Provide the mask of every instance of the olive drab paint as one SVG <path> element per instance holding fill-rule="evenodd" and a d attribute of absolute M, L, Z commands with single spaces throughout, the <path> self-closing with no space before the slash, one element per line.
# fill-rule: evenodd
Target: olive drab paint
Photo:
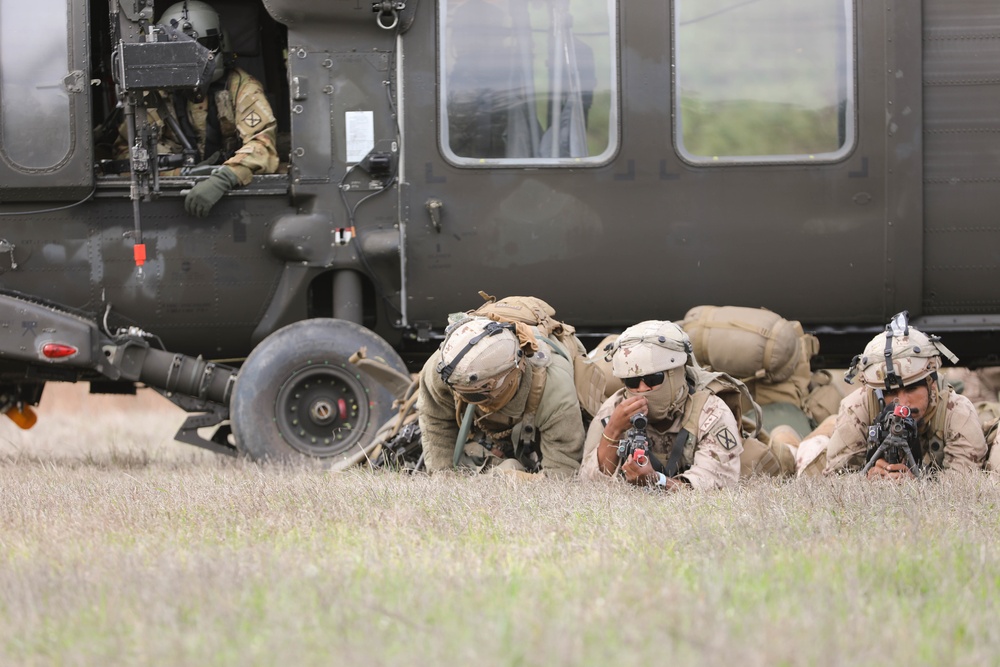
<path fill-rule="evenodd" d="M 293 397 L 276 392 L 274 441 L 310 455 L 338 457 L 370 437 L 366 423 L 375 385 L 347 362 L 361 341 L 384 346 L 390 366 L 415 369 L 439 342 L 449 314 L 476 307 L 479 292 L 538 295 L 590 341 L 652 317 L 679 320 L 691 307 L 706 304 L 768 308 L 821 338 L 822 366 L 841 366 L 893 313 L 908 309 L 915 326 L 944 335 L 966 364 L 986 363 L 1000 322 L 994 252 L 1000 227 L 995 155 L 999 150 L 1000 65 L 977 46 L 1000 35 L 1000 18 L 986 5 L 929 0 L 904 12 L 869 3 L 831 2 L 809 15 L 787 3 L 745 3 L 725 13 L 714 2 L 627 3 L 591 0 L 531 4 L 502 0 L 442 0 L 437 3 L 349 3 L 324 0 L 215 0 L 230 51 L 214 53 L 156 22 L 171 2 L 144 0 L 67 0 L 42 3 L 0 2 L 0 408 L 36 403 L 45 380 L 91 380 L 100 391 L 151 383 L 213 425 L 226 427 L 240 365 L 274 333 L 305 319 L 359 324 L 329 349 L 292 334 L 252 357 L 251 375 L 283 383 L 301 370 L 289 344 L 325 364 L 296 424 Z M 261 82 L 277 121 L 278 168 L 226 193 L 203 220 L 184 214 L 184 194 L 208 176 L 196 171 L 160 177 L 147 149 L 152 143 L 142 92 L 156 88 L 198 94 L 221 66 L 238 66 Z M 109 169 L 115 130 L 123 120 L 135 126 L 124 173 Z M 218 451 L 235 451 L 224 430 L 207 440 L 192 424 L 178 437 Z M 54 359 L 43 352 L 47 344 L 70 345 L 76 352 Z"/>

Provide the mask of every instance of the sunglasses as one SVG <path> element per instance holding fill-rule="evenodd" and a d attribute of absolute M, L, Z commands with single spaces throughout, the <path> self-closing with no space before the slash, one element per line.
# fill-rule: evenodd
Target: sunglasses
<path fill-rule="evenodd" d="M 639 389 L 640 383 L 644 383 L 647 387 L 652 388 L 658 386 L 663 383 L 665 376 L 663 371 L 657 372 L 645 375 L 632 377 L 627 377 L 622 380 L 625 386 L 630 389 Z"/>

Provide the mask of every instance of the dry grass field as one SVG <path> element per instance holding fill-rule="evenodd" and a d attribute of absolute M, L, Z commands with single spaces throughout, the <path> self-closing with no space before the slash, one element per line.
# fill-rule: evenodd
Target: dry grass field
<path fill-rule="evenodd" d="M 26 435 L 7 423 L 0 425 L 0 665 L 723 665 L 983 665 L 1000 663 L 1000 484 L 987 474 L 900 485 L 873 485 L 856 478 L 780 483 L 755 480 L 732 492 L 663 496 L 620 486 L 464 476 L 406 477 L 389 473 L 329 474 L 310 466 L 265 467 L 201 452 L 170 440 L 183 415 L 157 396 L 139 398 L 130 413 L 116 409 L 126 398 L 84 398 L 71 387 L 58 405 L 44 398 L 38 426 Z"/>

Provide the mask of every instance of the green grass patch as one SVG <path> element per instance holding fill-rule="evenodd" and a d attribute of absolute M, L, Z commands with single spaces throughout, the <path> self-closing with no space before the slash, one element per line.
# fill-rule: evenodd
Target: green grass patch
<path fill-rule="evenodd" d="M 986 664 L 1000 638 L 996 623 L 1000 585 L 996 480 L 983 474 L 898 486 L 872 485 L 856 478 L 780 483 L 758 480 L 731 492 L 660 495 L 615 485 L 444 475 L 433 478 L 361 473 L 331 475 L 309 468 L 263 468 L 234 461 L 185 465 L 151 462 L 139 467 L 21 463 L 0 463 L 0 540 L 0 662 L 7 664 L 127 664 L 642 665 L 670 661 L 703 665 Z"/>

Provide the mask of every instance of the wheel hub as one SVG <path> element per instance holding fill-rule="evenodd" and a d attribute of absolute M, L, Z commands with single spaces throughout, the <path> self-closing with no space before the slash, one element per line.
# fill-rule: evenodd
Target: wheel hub
<path fill-rule="evenodd" d="M 284 382 L 277 395 L 275 412 L 278 428 L 285 441 L 296 450 L 309 456 L 322 457 L 340 454 L 354 446 L 369 429 L 370 407 L 368 394 L 357 372 L 344 365 L 323 363 L 298 369 Z"/>

